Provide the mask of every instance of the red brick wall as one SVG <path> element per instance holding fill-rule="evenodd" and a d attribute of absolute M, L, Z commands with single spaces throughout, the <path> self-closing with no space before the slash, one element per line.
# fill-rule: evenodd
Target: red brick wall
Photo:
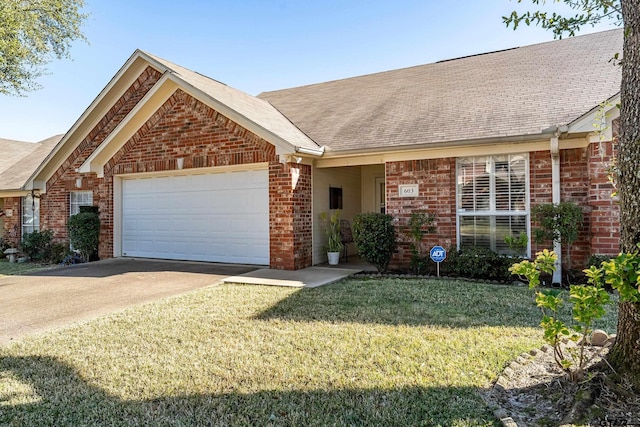
<path fill-rule="evenodd" d="M 437 233 L 426 238 L 426 248 L 438 244 L 454 249 L 456 245 L 456 195 L 455 159 L 427 160 L 390 162 L 386 164 L 387 214 L 394 216 L 399 234 L 399 249 L 392 261 L 395 267 L 407 266 L 410 261 L 410 251 L 407 239 L 403 237 L 403 231 L 413 210 L 424 210 L 436 213 Z M 612 158 L 612 143 L 604 143 L 601 157 L 598 144 L 592 144 L 587 148 L 560 150 L 561 170 L 561 200 L 575 202 L 583 207 L 584 220 L 578 240 L 572 245 L 571 255 L 573 268 L 582 268 L 591 254 L 615 254 L 618 250 L 619 241 L 618 208 L 615 201 L 610 198 L 612 187 L 608 180 L 606 171 Z M 551 156 L 549 151 L 530 152 L 530 207 L 552 202 L 552 181 Z M 419 196 L 415 198 L 398 198 L 398 184 L 419 184 Z M 551 242 L 537 244 L 532 241 L 532 253 L 551 247 Z M 532 231 L 538 225 L 533 222 Z"/>
<path fill-rule="evenodd" d="M 270 212 L 269 216 L 270 232 L 270 268 L 293 270 L 309 267 L 312 263 L 312 229 L 311 166 L 302 164 L 271 162 L 269 169 L 269 198 Z"/>
<path fill-rule="evenodd" d="M 12 198 L 4 198 L 3 211 L 12 210 L 12 216 L 3 216 L 4 221 L 3 230 L 0 230 L 2 232 L 2 236 L 14 245 L 17 245 L 21 239 L 21 197 L 14 197 Z"/>
<path fill-rule="evenodd" d="M 576 149 L 560 150 L 560 176 L 561 182 L 560 186 L 561 200 L 574 202 L 582 207 L 583 218 L 583 222 L 580 228 L 578 239 L 571 245 L 570 252 L 572 267 L 579 269 L 583 269 L 591 253 L 590 242 L 590 227 L 591 207 L 589 203 L 589 193 L 590 185 L 588 148 L 578 148 Z M 566 252 L 563 256 L 567 256 Z"/>
<path fill-rule="evenodd" d="M 611 198 L 613 187 L 608 181 L 607 169 L 613 157 L 613 143 L 603 142 L 601 155 L 600 144 L 591 144 L 586 148 L 560 150 L 561 200 L 574 202 L 583 207 L 583 224 L 577 241 L 572 245 L 571 252 L 572 268 L 582 269 L 592 254 L 615 255 L 619 250 L 619 210 L 615 200 Z M 549 151 L 530 152 L 530 164 L 531 178 L 530 183 L 531 207 L 552 202 L 551 158 Z M 551 248 L 551 242 L 537 244 L 532 241 L 532 255 L 545 248 Z M 532 231 L 538 225 L 534 221 Z"/>
<path fill-rule="evenodd" d="M 102 180 L 97 178 L 95 174 L 79 174 L 75 171 L 134 107 L 158 80 L 162 75 L 150 66 L 136 80 L 98 123 L 80 143 L 69 157 L 47 182 L 47 192 L 41 197 L 41 229 L 53 230 L 55 241 L 68 241 L 67 224 L 69 213 L 69 192 L 73 190 L 93 190 L 94 205 L 101 206 L 101 194 L 97 190 L 101 185 Z M 111 211 L 107 211 L 100 208 L 100 220 L 104 224 L 112 223 Z M 82 187 L 76 188 L 76 182 L 77 177 L 82 177 Z M 106 234 L 103 229 L 100 237 L 103 242 Z M 107 255 L 104 251 L 100 251 L 101 256 Z"/>
<path fill-rule="evenodd" d="M 435 224 L 437 230 L 435 234 L 428 235 L 423 246 L 427 249 L 437 244 L 447 248 L 456 248 L 456 214 L 455 210 L 456 180 L 455 176 L 456 168 L 456 162 L 454 158 L 439 159 L 390 162 L 386 163 L 386 212 L 395 218 L 399 239 L 398 251 L 392 260 L 393 266 L 407 266 L 411 258 L 410 247 L 408 241 L 404 236 L 404 231 L 413 210 L 420 210 L 435 213 L 436 217 Z M 403 184 L 418 184 L 419 197 L 407 198 L 398 196 L 398 186 Z"/>
<path fill-rule="evenodd" d="M 589 161 L 589 174 L 591 182 L 588 194 L 589 205 L 591 209 L 589 214 L 591 227 L 590 242 L 592 254 L 609 255 L 616 255 L 620 249 L 620 226 L 619 222 L 620 214 L 617 198 L 612 197 L 614 190 L 613 185 L 609 182 L 608 171 L 615 153 L 613 142 L 606 142 L 602 144 L 591 144 L 588 151 Z"/>

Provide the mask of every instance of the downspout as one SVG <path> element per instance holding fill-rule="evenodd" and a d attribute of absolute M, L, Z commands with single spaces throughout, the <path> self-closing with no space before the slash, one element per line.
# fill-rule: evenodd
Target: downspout
<path fill-rule="evenodd" d="M 552 203 L 555 205 L 559 204 L 561 200 L 560 191 L 560 166 L 559 143 L 559 131 L 556 132 L 550 141 L 551 164 L 552 172 Z M 552 283 L 562 283 L 562 263 L 561 242 L 559 239 L 553 241 L 553 249 L 557 256 L 557 259 L 555 263 L 556 268 L 553 274 Z"/>

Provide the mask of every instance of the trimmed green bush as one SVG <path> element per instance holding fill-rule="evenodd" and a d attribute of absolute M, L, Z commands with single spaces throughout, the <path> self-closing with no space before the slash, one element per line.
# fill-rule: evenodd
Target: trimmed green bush
<path fill-rule="evenodd" d="M 386 272 L 389 263 L 397 246 L 397 236 L 395 227 L 392 223 L 393 219 L 392 215 L 377 213 L 365 213 L 354 216 L 353 229 L 354 241 L 360 256 L 367 262 L 376 266 L 379 272 Z"/>
<path fill-rule="evenodd" d="M 458 251 L 452 250 L 446 261 L 445 269 L 447 274 L 454 275 L 459 277 L 505 281 L 509 280 L 513 276 L 509 270 L 513 263 L 521 259 L 498 254 L 490 249 L 475 247 L 468 247 Z"/>
<path fill-rule="evenodd" d="M 100 225 L 99 217 L 96 213 L 84 212 L 70 216 L 68 223 L 68 227 L 70 242 L 74 249 L 78 251 L 84 260 L 88 262 L 92 254 L 96 252 L 98 248 Z"/>
<path fill-rule="evenodd" d="M 22 240 L 19 245 L 21 251 L 32 260 L 37 261 L 49 261 L 51 257 L 51 249 L 53 234 L 52 230 L 44 230 L 42 231 L 34 231 L 24 235 Z"/>

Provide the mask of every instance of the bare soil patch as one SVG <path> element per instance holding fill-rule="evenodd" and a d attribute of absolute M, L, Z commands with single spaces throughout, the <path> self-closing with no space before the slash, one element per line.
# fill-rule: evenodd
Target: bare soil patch
<path fill-rule="evenodd" d="M 493 387 L 484 394 L 485 400 L 495 408 L 497 416 L 508 426 L 516 425 L 520 427 L 535 426 L 581 426 L 640 427 L 640 396 L 624 378 L 620 378 L 604 358 L 610 349 L 611 343 L 604 347 L 585 346 L 587 354 L 591 359 L 583 380 L 575 382 L 570 380 L 567 374 L 558 367 L 554 359 L 552 347 L 546 345 L 539 349 L 520 356 L 506 368 Z"/>

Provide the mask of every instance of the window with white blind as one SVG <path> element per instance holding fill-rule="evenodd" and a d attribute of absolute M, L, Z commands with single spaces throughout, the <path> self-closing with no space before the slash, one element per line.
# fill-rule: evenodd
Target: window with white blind
<path fill-rule="evenodd" d="M 458 244 L 461 249 L 467 247 L 481 247 L 490 249 L 500 254 L 515 255 L 528 255 L 528 249 L 512 251 L 504 238 L 510 236 L 516 238 L 522 233 L 530 236 L 529 217 L 529 175 L 528 170 L 529 160 L 527 154 L 504 155 L 460 158 L 457 161 L 457 210 Z"/>
<path fill-rule="evenodd" d="M 80 206 L 93 206 L 93 191 L 74 191 L 70 193 L 70 208 L 69 210 L 70 216 L 80 213 Z"/>
<path fill-rule="evenodd" d="M 30 234 L 35 231 L 39 231 L 39 209 L 39 198 L 31 195 L 26 196 L 22 197 L 21 218 L 22 226 L 22 235 Z"/>

